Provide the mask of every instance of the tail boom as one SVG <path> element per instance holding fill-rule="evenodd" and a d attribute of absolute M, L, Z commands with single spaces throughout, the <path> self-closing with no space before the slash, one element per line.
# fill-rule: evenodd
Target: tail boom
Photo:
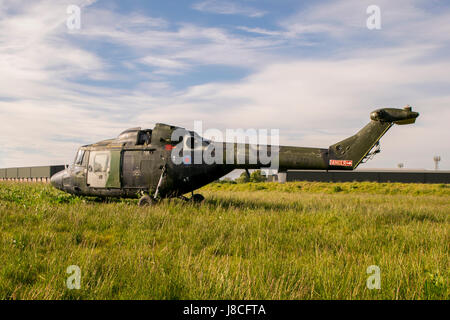
<path fill-rule="evenodd" d="M 291 169 L 316 170 L 353 170 L 360 164 L 373 148 L 391 127 L 395 124 L 405 124 L 414 123 L 419 114 L 415 111 L 414 113 L 409 106 L 402 109 L 398 109 L 386 108 L 377 110 L 371 113 L 371 121 L 362 129 L 354 135 L 331 146 L 327 149 L 286 146 L 281 146 L 277 147 L 273 146 L 269 147 L 270 151 L 278 150 L 278 167 L 281 172 Z M 243 151 L 242 155 L 244 161 L 238 161 L 239 148 L 238 144 L 230 144 L 230 148 L 226 147 L 227 143 L 223 144 L 224 150 L 232 150 L 231 161 L 233 169 L 254 169 L 264 167 L 270 167 L 274 164 L 261 163 L 259 156 L 253 164 L 249 161 L 250 153 L 250 148 L 259 151 L 260 146 L 246 144 L 241 146 Z M 223 155 L 225 161 L 231 155 L 227 155 L 225 151 Z"/>

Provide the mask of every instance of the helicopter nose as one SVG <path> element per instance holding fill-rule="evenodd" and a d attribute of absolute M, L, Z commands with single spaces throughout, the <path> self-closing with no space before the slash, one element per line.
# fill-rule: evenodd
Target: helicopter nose
<path fill-rule="evenodd" d="M 63 176 L 65 171 L 62 171 L 55 174 L 51 177 L 50 181 L 53 186 L 54 187 L 61 190 L 63 186 L 62 179 L 63 181 Z"/>

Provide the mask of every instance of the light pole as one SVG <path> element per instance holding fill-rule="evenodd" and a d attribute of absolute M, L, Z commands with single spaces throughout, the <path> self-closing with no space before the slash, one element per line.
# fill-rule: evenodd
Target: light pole
<path fill-rule="evenodd" d="M 439 156 L 435 156 L 434 158 L 435 166 L 435 170 L 438 170 L 439 168 L 439 162 L 441 161 L 441 157 Z"/>

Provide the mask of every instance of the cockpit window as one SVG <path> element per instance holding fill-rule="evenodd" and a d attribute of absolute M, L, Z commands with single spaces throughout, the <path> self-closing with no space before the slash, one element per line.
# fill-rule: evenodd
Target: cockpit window
<path fill-rule="evenodd" d="M 109 159 L 109 158 L 108 154 L 102 154 L 104 153 L 95 155 L 94 162 L 94 173 L 99 173 L 106 172 L 107 170 Z"/>
<path fill-rule="evenodd" d="M 139 131 L 138 139 L 137 144 L 138 145 L 147 145 L 151 143 L 152 131 L 153 130 L 141 130 L 143 131 Z"/>
<path fill-rule="evenodd" d="M 76 156 L 74 163 L 76 165 L 82 165 L 83 159 L 85 152 L 85 150 L 79 150 Z"/>

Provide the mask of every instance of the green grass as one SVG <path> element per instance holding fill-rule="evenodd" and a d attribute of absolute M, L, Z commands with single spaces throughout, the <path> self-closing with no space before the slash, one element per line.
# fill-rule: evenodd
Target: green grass
<path fill-rule="evenodd" d="M 0 299 L 449 299 L 449 265 L 450 185 L 351 183 L 287 183 L 211 184 L 200 191 L 206 198 L 205 203 L 198 205 L 176 200 L 166 200 L 152 208 L 138 208 L 135 200 L 101 202 L 91 198 L 78 198 L 59 192 L 48 185 L 0 182 Z M 69 290 L 66 286 L 66 268 L 77 264 L 81 269 L 81 290 Z M 368 290 L 366 268 L 377 264 L 381 269 L 381 290 Z"/>

